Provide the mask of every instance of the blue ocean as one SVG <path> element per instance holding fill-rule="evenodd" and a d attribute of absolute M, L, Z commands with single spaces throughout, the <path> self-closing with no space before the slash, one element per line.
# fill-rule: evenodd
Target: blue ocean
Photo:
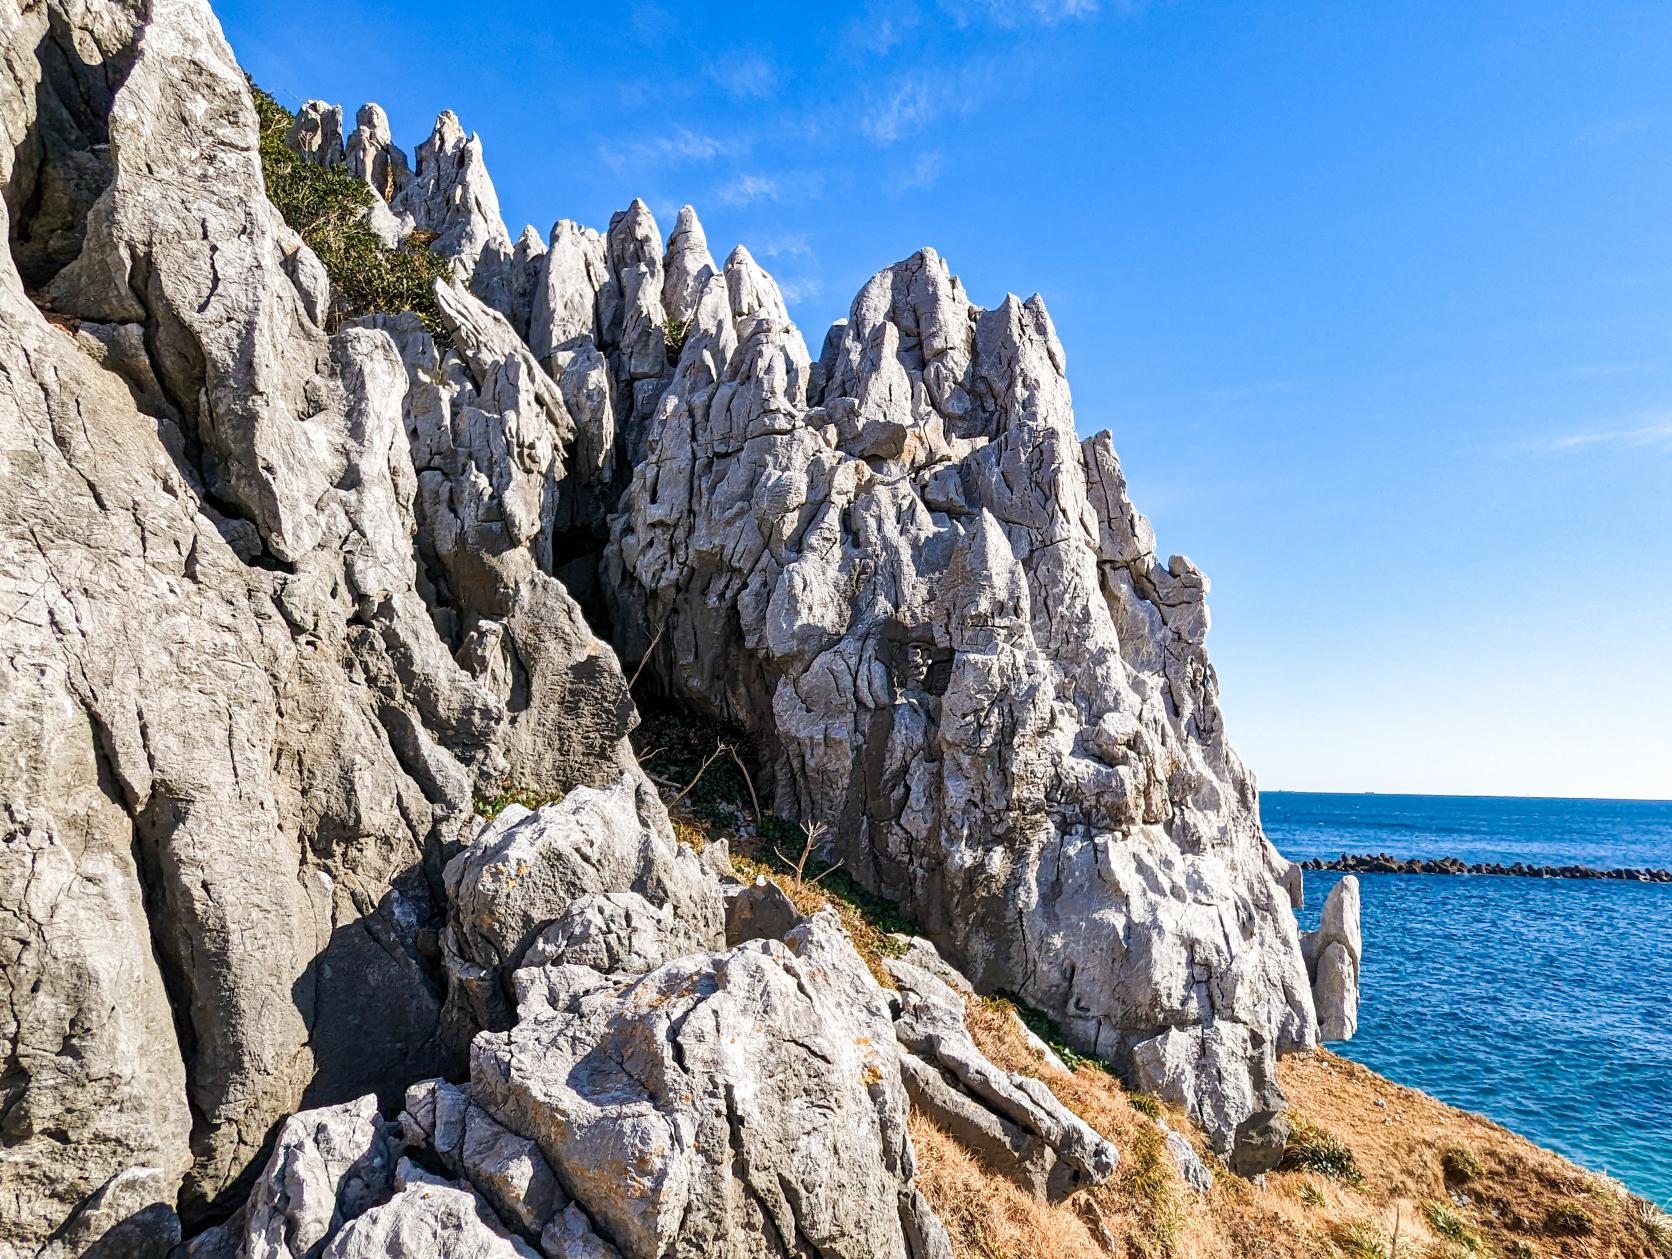
<path fill-rule="evenodd" d="M 1672 885 L 1491 876 L 1361 875 L 1364 956 L 1359 1034 L 1334 1049 L 1399 1082 L 1490 1118 L 1590 1168 L 1612 1174 L 1649 1200 L 1672 1206 Z M 1467 862 L 1578 864 L 1600 867 L 1672 867 L 1672 802 L 1267 792 L 1260 797 L 1265 831 L 1291 860 L 1385 851 L 1398 858 L 1455 856 Z M 1302 927 L 1311 928 L 1337 873 L 1308 871 Z"/>

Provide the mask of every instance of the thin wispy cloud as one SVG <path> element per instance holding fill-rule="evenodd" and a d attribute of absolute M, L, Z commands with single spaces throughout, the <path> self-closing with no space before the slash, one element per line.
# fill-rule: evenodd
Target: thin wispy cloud
<path fill-rule="evenodd" d="M 946 116 L 968 114 L 980 106 L 988 94 L 995 76 L 990 65 L 982 63 L 964 66 L 954 73 L 912 73 L 883 91 L 868 95 L 859 124 L 863 134 L 878 145 L 888 146 L 925 130 L 931 124 Z"/>
<path fill-rule="evenodd" d="M 763 201 L 777 201 L 782 193 L 779 181 L 770 177 L 754 174 L 745 174 L 716 190 L 715 197 L 723 205 L 734 207 L 746 206 Z"/>
<path fill-rule="evenodd" d="M 887 0 L 872 0 L 861 15 L 849 23 L 846 37 L 849 44 L 863 51 L 879 56 L 885 56 L 902 43 L 920 25 L 922 18 L 917 8 L 907 0 L 892 3 Z"/>
<path fill-rule="evenodd" d="M 1635 361 L 1583 364 L 1570 369 L 1564 375 L 1569 378 L 1578 379 L 1610 379 L 1648 371 L 1659 367 L 1660 363 L 1654 360 L 1639 360 Z"/>
<path fill-rule="evenodd" d="M 1672 447 L 1672 412 L 1631 424 L 1599 427 L 1575 432 L 1531 443 L 1528 448 L 1533 451 L 1547 453 L 1572 453 L 1600 447 L 1624 447 L 1629 448 Z"/>
<path fill-rule="evenodd" d="M 821 197 L 825 187 L 825 176 L 819 172 L 791 172 L 778 176 L 768 176 L 753 172 L 740 173 L 719 185 L 711 195 L 720 204 L 735 208 L 765 203 L 806 201 Z"/>
<path fill-rule="evenodd" d="M 806 232 L 768 234 L 762 238 L 754 251 L 763 257 L 792 259 L 812 257 L 812 252 Z"/>
<path fill-rule="evenodd" d="M 941 7 L 958 25 L 970 25 L 980 21 L 987 21 L 1005 28 L 1027 25 L 1054 25 L 1066 21 L 1079 20 L 1097 16 L 1102 8 L 1100 0 L 941 0 Z"/>
<path fill-rule="evenodd" d="M 640 42 L 651 44 L 659 42 L 673 23 L 671 15 L 659 5 L 648 0 L 643 0 L 632 7 L 629 25 L 634 35 Z"/>
<path fill-rule="evenodd" d="M 758 54 L 738 52 L 724 55 L 709 63 L 704 69 L 705 77 L 727 95 L 737 99 L 770 97 L 776 90 L 779 79 L 777 68 L 769 59 Z"/>
<path fill-rule="evenodd" d="M 822 293 L 822 284 L 817 277 L 785 278 L 780 277 L 777 281 L 781 293 L 787 303 L 794 303 L 815 298 Z"/>
<path fill-rule="evenodd" d="M 1604 148 L 1613 146 L 1644 135 L 1655 129 L 1657 120 L 1652 114 L 1638 113 L 1600 119 L 1583 128 L 1574 139 L 1581 148 Z"/>
<path fill-rule="evenodd" d="M 921 154 L 897 185 L 902 190 L 925 190 L 931 188 L 938 180 L 944 164 L 944 156 L 938 148 Z"/>
<path fill-rule="evenodd" d="M 695 164 L 742 156 L 748 152 L 749 142 L 737 139 L 727 139 L 679 127 L 652 140 L 635 141 L 622 149 L 614 149 L 607 145 L 599 145 L 600 158 L 615 171 L 652 164 Z"/>

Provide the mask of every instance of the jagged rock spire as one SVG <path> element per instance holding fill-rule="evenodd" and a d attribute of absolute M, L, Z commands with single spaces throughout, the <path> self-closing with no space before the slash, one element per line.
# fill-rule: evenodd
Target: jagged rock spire
<path fill-rule="evenodd" d="M 704 283 L 716 272 L 702 226 L 693 207 L 686 205 L 680 209 L 674 231 L 669 238 L 667 252 L 664 262 L 663 305 L 667 318 L 683 325 L 689 322 Z"/>
<path fill-rule="evenodd" d="M 606 558 L 618 629 L 629 657 L 662 635 L 656 666 L 669 690 L 747 726 L 773 753 L 778 810 L 832 828 L 831 857 L 931 932 L 985 987 L 1012 990 L 1059 1021 L 1071 1039 L 1188 1107 L 1241 1168 L 1268 1167 L 1282 1143 L 1274 1053 L 1315 1043 L 1318 1030 L 1287 899 L 1259 828 L 1248 777 L 1225 743 L 1205 653 L 1204 579 L 1182 558 L 1163 566 L 1128 500 L 1107 438 L 1078 439 L 1061 344 L 1039 297 L 977 309 L 932 249 L 876 274 L 827 341 L 812 399 L 806 353 L 770 277 L 740 248 L 724 267 L 726 307 L 712 309 L 704 288 L 678 365 L 648 427 Z"/>
<path fill-rule="evenodd" d="M 341 107 L 318 100 L 308 100 L 302 105 L 285 137 L 286 145 L 307 160 L 324 167 L 335 167 L 344 164 L 343 131 L 343 115 Z"/>
<path fill-rule="evenodd" d="M 604 236 L 566 219 L 553 224 L 533 302 L 529 346 L 543 362 L 554 350 L 568 346 L 581 337 L 596 341 L 601 334 L 598 318 L 599 293 L 609 276 Z"/>
<path fill-rule="evenodd" d="M 392 202 L 410 184 L 411 172 L 404 152 L 393 143 L 387 115 L 380 105 L 367 102 L 358 111 L 356 128 L 347 138 L 345 155 L 348 167 L 357 177 L 363 180 L 386 202 Z"/>

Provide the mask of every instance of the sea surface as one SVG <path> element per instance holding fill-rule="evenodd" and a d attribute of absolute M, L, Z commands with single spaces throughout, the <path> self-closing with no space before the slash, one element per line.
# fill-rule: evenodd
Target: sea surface
<path fill-rule="evenodd" d="M 1359 1031 L 1352 1041 L 1330 1047 L 1401 1083 L 1483 1115 L 1592 1169 L 1610 1173 L 1650 1200 L 1672 1207 L 1672 885 L 1494 876 L 1360 875 L 1364 948 Z M 1363 852 L 1484 862 L 1672 868 L 1672 802 L 1267 792 L 1260 797 L 1266 834 L 1293 860 Z M 1302 927 L 1311 929 L 1337 873 L 1307 872 Z"/>

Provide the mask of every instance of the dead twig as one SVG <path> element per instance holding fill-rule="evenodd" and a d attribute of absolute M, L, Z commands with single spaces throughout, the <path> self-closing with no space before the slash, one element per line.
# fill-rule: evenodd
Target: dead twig
<path fill-rule="evenodd" d="M 631 691 L 653 654 L 666 628 L 667 623 L 665 620 L 651 640 L 628 683 L 628 690 Z"/>
<path fill-rule="evenodd" d="M 798 858 L 792 859 L 774 844 L 773 851 L 780 861 L 793 870 L 798 888 L 814 886 L 841 867 L 841 862 L 834 863 L 810 880 L 805 877 L 806 865 L 818 846 L 818 841 L 828 828 L 823 822 L 816 822 L 809 825 L 803 824 L 805 839 Z"/>
<path fill-rule="evenodd" d="M 729 744 L 722 742 L 716 747 L 702 763 L 692 780 L 669 802 L 670 806 L 677 804 L 694 788 L 708 767 L 729 748 Z"/>
<path fill-rule="evenodd" d="M 742 774 L 750 796 L 757 834 L 761 829 L 763 821 L 757 795 L 750 775 L 746 765 L 734 746 L 727 744 L 726 748 Z"/>

